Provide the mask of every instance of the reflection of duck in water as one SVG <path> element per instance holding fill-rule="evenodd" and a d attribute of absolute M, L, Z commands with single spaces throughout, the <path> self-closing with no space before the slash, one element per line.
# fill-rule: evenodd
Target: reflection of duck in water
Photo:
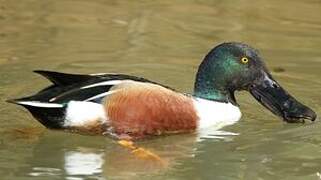
<path fill-rule="evenodd" d="M 169 171 L 175 166 L 192 157 L 198 152 L 194 151 L 196 147 L 195 136 L 191 134 L 178 136 L 170 136 L 159 139 L 152 139 L 148 141 L 138 142 L 139 145 L 151 150 L 162 157 L 162 160 L 166 162 L 165 166 L 158 161 L 140 158 L 134 155 L 112 141 L 103 137 L 93 136 L 71 136 L 61 133 L 47 133 L 40 136 L 30 154 L 27 153 L 27 162 L 21 161 L 29 167 L 23 166 L 18 172 L 40 177 L 59 177 L 62 179 L 69 179 L 61 177 L 66 177 L 84 179 L 105 179 L 100 177 L 127 179 L 141 179 L 141 175 L 147 174 L 151 175 Z"/>
<path fill-rule="evenodd" d="M 119 139 L 132 140 L 141 139 L 146 137 L 197 131 L 201 135 L 205 135 L 209 128 L 216 130 L 225 126 L 233 124 L 242 117 L 233 93 L 238 90 L 248 90 L 258 101 L 275 114 L 282 117 L 286 122 L 296 122 L 306 119 L 315 120 L 316 115 L 311 109 L 300 103 L 291 96 L 272 78 L 257 51 L 247 45 L 239 43 L 223 43 L 212 50 L 207 54 L 198 69 L 193 95 L 183 94 L 172 89 L 146 79 L 127 75 L 115 74 L 78 75 L 44 71 L 35 71 L 55 83 L 33 96 L 9 101 L 23 106 L 28 109 L 37 120 L 47 127 L 53 129 L 65 129 L 83 133 L 106 135 Z M 121 144 L 131 149 L 137 149 L 129 143 L 120 141 Z"/>
<path fill-rule="evenodd" d="M 64 165 L 66 173 L 69 175 L 86 175 L 101 174 L 102 172 L 102 167 L 104 163 L 104 155 L 102 152 L 100 153 L 85 152 L 77 151 L 70 151 L 65 153 L 65 158 L 64 156 L 65 161 L 65 165 Z"/>

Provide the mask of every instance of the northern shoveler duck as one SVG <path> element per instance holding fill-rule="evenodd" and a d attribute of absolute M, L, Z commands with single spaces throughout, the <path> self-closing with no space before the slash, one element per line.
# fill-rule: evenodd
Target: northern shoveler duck
<path fill-rule="evenodd" d="M 265 107 L 288 122 L 297 122 L 307 119 L 314 121 L 317 116 L 311 109 L 297 101 L 282 88 L 272 77 L 258 53 L 258 51 L 245 44 L 232 42 L 221 44 L 212 49 L 205 57 L 198 69 L 193 94 L 186 94 L 180 93 L 168 87 L 144 78 L 121 74 L 93 74 L 87 75 L 62 73 L 46 71 L 34 71 L 50 80 L 53 84 L 32 96 L 8 101 L 22 106 L 29 110 L 34 117 L 47 128 L 54 129 L 64 129 L 84 133 L 107 135 L 120 139 L 139 139 L 150 136 L 191 132 L 212 127 L 218 129 L 236 122 L 240 119 L 241 115 L 238 104 L 233 93 L 239 90 L 247 90 Z"/>

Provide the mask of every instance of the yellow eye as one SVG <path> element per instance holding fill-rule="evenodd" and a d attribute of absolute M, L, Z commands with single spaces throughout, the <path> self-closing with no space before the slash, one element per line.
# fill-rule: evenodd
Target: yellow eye
<path fill-rule="evenodd" d="M 247 64 L 249 61 L 250 60 L 246 57 L 242 57 L 241 60 L 241 61 L 243 64 Z"/>

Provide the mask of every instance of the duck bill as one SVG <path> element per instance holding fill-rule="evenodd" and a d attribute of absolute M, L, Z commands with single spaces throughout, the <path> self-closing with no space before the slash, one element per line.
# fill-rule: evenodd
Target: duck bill
<path fill-rule="evenodd" d="M 269 73 L 264 72 L 262 76 L 256 80 L 253 84 L 250 85 L 249 90 L 254 97 L 259 102 L 273 113 L 278 116 L 282 117 L 285 121 L 290 122 L 303 122 L 307 119 L 313 121 L 316 119 L 316 113 L 308 107 L 304 105 L 298 101 L 282 88 L 272 77 Z"/>

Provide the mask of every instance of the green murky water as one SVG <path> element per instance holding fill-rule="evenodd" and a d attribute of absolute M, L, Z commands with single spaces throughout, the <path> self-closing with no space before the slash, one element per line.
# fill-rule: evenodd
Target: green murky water
<path fill-rule="evenodd" d="M 237 98 L 244 116 L 240 122 L 225 129 L 241 135 L 224 139 L 207 139 L 196 143 L 194 135 L 170 136 L 137 143 L 159 155 L 166 161 L 162 166 L 158 162 L 148 159 L 139 159 L 107 138 L 103 137 L 86 136 L 46 130 L 40 125 L 22 108 L 5 103 L 5 99 L 31 94 L 49 83 L 30 71 L 37 69 L 43 69 L 77 73 L 118 72 L 147 77 L 185 92 L 191 92 L 196 69 L 205 53 L 214 45 L 226 41 L 243 41 L 259 49 L 276 79 L 292 94 L 321 115 L 321 0 L 291 1 L 264 0 L 260 1 L 204 0 L 129 1 L 103 0 L 88 1 L 54 0 L 30 0 L 20 1 L 0 0 L 0 123 L 0 175 L 1 179 L 154 179 L 295 179 L 314 180 L 321 178 L 321 128 L 320 117 L 316 123 L 294 124 L 285 124 L 262 107 L 247 93 L 239 93 Z"/>

